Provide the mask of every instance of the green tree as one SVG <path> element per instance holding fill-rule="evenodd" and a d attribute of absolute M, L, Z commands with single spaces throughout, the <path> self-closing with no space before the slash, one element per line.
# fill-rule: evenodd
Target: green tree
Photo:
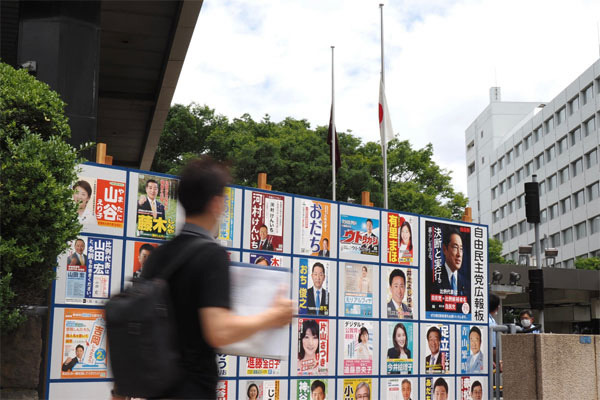
<path fill-rule="evenodd" d="M 587 258 L 577 258 L 575 262 L 575 266 L 577 269 L 594 270 L 600 270 L 600 258 L 598 257 L 589 257 Z"/>
<path fill-rule="evenodd" d="M 515 264 L 514 260 L 508 260 L 502 256 L 503 249 L 503 245 L 501 241 L 493 238 L 489 238 L 488 243 L 488 257 L 490 263 L 509 264 Z"/>
<path fill-rule="evenodd" d="M 273 122 L 267 114 L 261 121 L 255 121 L 247 114 L 229 121 L 208 108 L 192 104 L 188 106 L 176 105 L 171 108 L 159 145 L 153 169 L 162 172 L 177 173 L 179 169 L 189 158 L 208 153 L 215 158 L 230 164 L 236 185 L 255 186 L 258 172 L 267 172 L 270 183 L 275 190 L 323 198 L 331 198 L 331 166 L 327 142 L 327 127 L 322 126 L 312 130 L 308 121 L 287 118 L 280 122 Z M 462 217 L 467 200 L 463 194 L 453 189 L 449 172 L 439 167 L 433 160 L 433 148 L 431 144 L 422 149 L 413 149 L 408 141 L 392 140 L 388 147 L 389 193 L 389 208 L 441 217 L 458 219 Z M 337 176 L 337 199 L 344 201 L 358 201 L 363 190 L 370 191 L 373 203 L 377 206 L 383 206 L 383 178 L 381 148 L 377 142 L 364 143 L 350 132 L 340 132 L 338 138 L 343 161 Z"/>
<path fill-rule="evenodd" d="M 0 254 L 2 261 L 0 281 L 0 328 L 4 331 L 17 327 L 24 319 L 19 306 L 40 304 L 45 301 L 45 290 L 54 278 L 53 268 L 59 254 L 66 249 L 68 241 L 75 238 L 81 227 L 77 220 L 76 205 L 72 200 L 71 186 L 76 178 L 76 167 L 80 161 L 76 150 L 64 141 L 70 137 L 70 129 L 64 113 L 64 102 L 45 84 L 38 81 L 23 70 L 16 70 L 6 64 L 0 63 L 0 161 L 1 165 L 0 194 L 1 223 Z"/>

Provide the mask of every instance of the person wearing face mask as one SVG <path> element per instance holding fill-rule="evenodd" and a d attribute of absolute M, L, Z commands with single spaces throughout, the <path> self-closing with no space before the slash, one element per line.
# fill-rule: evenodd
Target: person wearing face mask
<path fill-rule="evenodd" d="M 526 329 L 530 328 L 533 324 L 534 320 L 532 311 L 528 309 L 526 309 L 521 311 L 519 315 L 520 325 L 525 329 Z M 537 329 L 527 333 L 541 333 Z"/>

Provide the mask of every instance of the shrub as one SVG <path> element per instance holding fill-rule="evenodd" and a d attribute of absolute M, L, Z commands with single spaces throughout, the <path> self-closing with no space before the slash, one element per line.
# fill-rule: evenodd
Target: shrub
<path fill-rule="evenodd" d="M 54 269 L 58 255 L 67 249 L 67 243 L 75 238 L 81 229 L 77 219 L 76 205 L 72 200 L 72 185 L 76 178 L 76 169 L 81 160 L 76 149 L 64 141 L 70 137 L 70 129 L 64 111 L 65 104 L 55 92 L 23 70 L 16 70 L 4 63 L 0 63 L 0 209 L 2 213 L 0 237 L 0 257 L 2 261 L 0 281 L 0 329 L 7 331 L 15 328 L 25 319 L 20 308 L 25 305 L 42 304 L 46 299 L 46 290 L 54 278 Z"/>

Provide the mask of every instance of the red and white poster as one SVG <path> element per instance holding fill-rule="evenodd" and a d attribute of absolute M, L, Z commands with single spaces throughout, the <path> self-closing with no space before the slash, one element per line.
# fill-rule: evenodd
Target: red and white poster
<path fill-rule="evenodd" d="M 283 252 L 284 246 L 284 196 L 259 192 L 251 192 L 251 199 L 250 222 L 250 249 L 257 250 Z"/>

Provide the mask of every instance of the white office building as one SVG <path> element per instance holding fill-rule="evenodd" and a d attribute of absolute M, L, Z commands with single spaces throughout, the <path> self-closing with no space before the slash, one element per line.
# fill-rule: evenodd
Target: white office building
<path fill-rule="evenodd" d="M 540 207 L 541 213 L 540 236 L 542 240 L 542 260 L 544 260 L 544 249 L 554 247 L 559 250 L 555 266 L 573 269 L 575 259 L 581 257 L 600 256 L 600 170 L 599 157 L 600 147 L 600 59 L 549 102 L 501 102 L 500 88 L 490 88 L 490 103 L 468 128 L 465 133 L 466 144 L 469 204 L 472 208 L 473 222 L 489 225 L 490 236 L 503 242 L 503 256 L 518 262 L 518 246 L 535 245 L 534 225 L 526 223 L 524 183 L 531 181 L 534 173 L 540 183 Z"/>

